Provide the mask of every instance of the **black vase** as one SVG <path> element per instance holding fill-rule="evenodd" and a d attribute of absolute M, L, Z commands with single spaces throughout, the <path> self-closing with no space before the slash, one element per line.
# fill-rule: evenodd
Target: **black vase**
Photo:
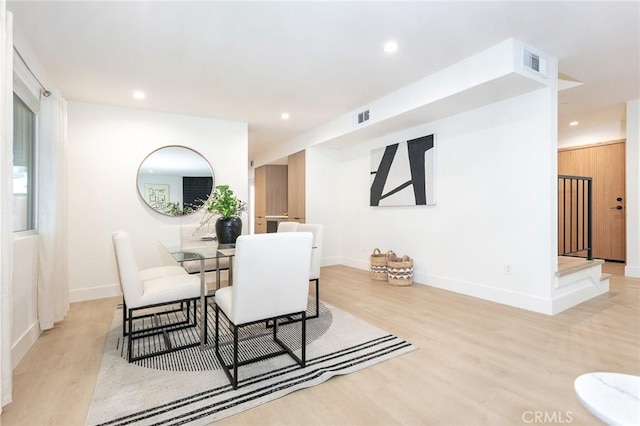
<path fill-rule="evenodd" d="M 242 222 L 240 217 L 223 218 L 221 217 L 217 219 L 215 226 L 217 238 L 219 244 L 231 244 L 236 242 L 237 237 L 241 234 L 242 230 Z"/>

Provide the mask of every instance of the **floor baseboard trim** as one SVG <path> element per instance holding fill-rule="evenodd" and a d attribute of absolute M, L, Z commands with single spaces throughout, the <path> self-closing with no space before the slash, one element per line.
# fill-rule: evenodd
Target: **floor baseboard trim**
<path fill-rule="evenodd" d="M 12 369 L 14 369 L 26 354 L 36 341 L 39 337 L 41 333 L 38 321 L 36 321 L 30 325 L 26 331 L 20 336 L 12 346 L 11 350 L 12 362 Z"/>
<path fill-rule="evenodd" d="M 625 268 L 625 272 L 624 272 L 626 277 L 640 278 L 640 266 L 631 266 L 627 265 Z"/>
<path fill-rule="evenodd" d="M 122 294 L 120 287 L 117 283 L 112 285 L 97 287 L 75 290 L 71 290 L 69 293 L 69 301 L 72 303 L 98 299 L 119 296 L 123 295 Z"/>

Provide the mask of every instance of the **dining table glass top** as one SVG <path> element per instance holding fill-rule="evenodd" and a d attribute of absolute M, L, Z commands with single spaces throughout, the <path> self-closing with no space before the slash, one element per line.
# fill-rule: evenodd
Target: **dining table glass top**
<path fill-rule="evenodd" d="M 230 257 L 235 255 L 235 244 L 220 244 L 214 240 L 190 240 L 188 241 L 162 241 L 161 244 L 171 255 L 179 263 L 196 260 L 203 260 Z"/>

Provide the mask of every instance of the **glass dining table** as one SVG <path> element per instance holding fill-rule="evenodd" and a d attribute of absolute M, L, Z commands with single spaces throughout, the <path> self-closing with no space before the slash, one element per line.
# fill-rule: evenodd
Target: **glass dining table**
<path fill-rule="evenodd" d="M 161 241 L 160 243 L 179 264 L 183 265 L 187 262 L 200 262 L 200 266 L 199 270 L 201 283 L 200 298 L 201 313 L 200 330 L 201 349 L 208 349 L 210 346 L 207 340 L 207 298 L 215 294 L 215 291 L 219 289 L 221 284 L 221 260 L 228 259 L 229 275 L 228 283 L 231 285 L 233 273 L 232 258 L 235 254 L 235 244 L 219 244 L 214 240 L 201 239 L 203 240 L 175 241 Z M 209 290 L 206 281 L 207 268 L 213 272 L 212 261 L 215 261 L 216 285 L 215 290 Z M 209 269 L 205 266 L 209 264 Z"/>

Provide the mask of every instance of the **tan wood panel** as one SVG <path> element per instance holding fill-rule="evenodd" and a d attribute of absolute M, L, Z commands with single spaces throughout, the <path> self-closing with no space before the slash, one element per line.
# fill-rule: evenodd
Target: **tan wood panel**
<path fill-rule="evenodd" d="M 556 424 L 594 425 L 600 423 L 580 403 L 573 388 L 574 379 L 585 372 L 615 369 L 630 374 L 640 375 L 638 354 L 640 303 L 639 280 L 616 275 L 612 276 L 610 292 L 554 316 L 542 315 L 418 284 L 407 287 L 395 287 L 369 279 L 369 272 L 342 266 L 322 267 L 321 292 L 323 301 L 417 345 L 419 350 L 345 376 L 335 377 L 321 385 L 299 391 L 216 423 L 222 425 L 272 424 L 276 425 L 450 425 L 454 424 L 493 425 L 527 424 L 525 416 L 538 412 L 565 420 Z M 53 329 L 45 332 L 14 371 L 14 402 L 4 407 L 0 421 L 3 426 L 46 425 L 84 425 L 101 360 L 106 337 L 119 297 L 72 304 L 69 315 Z"/>
<path fill-rule="evenodd" d="M 626 257 L 624 200 L 625 194 L 625 145 L 623 140 L 612 142 L 560 150 L 558 154 L 558 173 L 564 175 L 592 176 L 593 180 L 593 255 L 597 258 L 624 261 Z M 562 207 L 562 198 L 558 202 Z M 623 199 L 618 203 L 617 198 Z"/>
<path fill-rule="evenodd" d="M 265 165 L 255 169 L 255 202 L 254 217 L 255 233 L 267 233 L 266 216 L 271 215 L 284 215 L 288 209 L 287 178 L 288 173 L 286 165 Z"/>
<path fill-rule="evenodd" d="M 288 213 L 289 219 L 299 221 L 305 219 L 305 195 L 305 151 L 300 151 L 300 152 L 293 154 L 288 157 Z"/>
<path fill-rule="evenodd" d="M 266 186 L 267 182 L 266 177 L 266 166 L 261 166 L 254 170 L 255 197 L 254 214 L 256 217 L 263 218 L 266 216 L 266 192 L 267 194 Z"/>
<path fill-rule="evenodd" d="M 603 155 L 599 157 L 599 165 L 603 172 L 603 179 L 606 183 L 603 189 L 603 202 L 601 206 L 600 214 L 606 217 L 605 223 L 606 228 L 598 230 L 603 233 L 602 238 L 609 243 L 609 251 L 611 256 L 607 259 L 626 260 L 626 237 L 625 224 L 626 220 L 625 201 L 625 143 L 619 143 L 605 147 L 599 148 Z M 605 233 L 611 237 L 606 239 Z M 619 197 L 621 201 L 617 201 Z"/>
<path fill-rule="evenodd" d="M 287 212 L 288 206 L 288 198 L 287 189 L 288 173 L 286 165 L 267 165 L 266 189 L 266 215 L 283 215 Z"/>

